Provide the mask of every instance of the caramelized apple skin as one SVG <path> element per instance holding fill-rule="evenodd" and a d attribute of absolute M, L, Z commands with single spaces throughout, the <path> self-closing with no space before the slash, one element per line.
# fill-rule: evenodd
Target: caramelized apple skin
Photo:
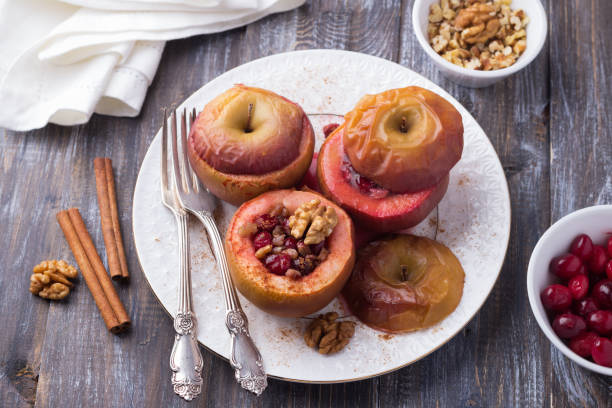
<path fill-rule="evenodd" d="M 392 235 L 371 243 L 360 251 L 355 267 L 349 281 L 342 291 L 345 304 L 362 322 L 376 329 L 394 333 L 409 332 L 429 327 L 443 320 L 457 307 L 462 296 L 465 274 L 457 258 L 446 246 L 427 238 L 408 235 Z"/>
<path fill-rule="evenodd" d="M 280 158 L 286 158 L 291 156 L 277 150 L 274 155 L 270 154 L 265 160 L 260 158 L 252 173 L 244 174 L 235 174 L 222 171 L 212 166 L 202 155 L 202 134 L 199 130 L 206 124 L 200 118 L 201 114 L 196 121 L 197 125 L 193 127 L 188 139 L 187 148 L 190 163 L 196 174 L 203 184 L 215 195 L 221 199 L 235 205 L 238 205 L 267 191 L 292 187 L 299 183 L 310 166 L 314 151 L 315 141 L 313 128 L 307 116 L 303 112 L 299 106 L 277 95 L 277 97 L 297 108 L 302 115 L 297 120 L 299 124 L 287 124 L 288 128 L 300 128 L 299 138 L 295 141 L 291 136 L 292 148 L 297 148 L 297 155 L 292 160 L 273 171 L 261 174 L 257 173 L 270 163 L 274 162 L 273 156 Z M 262 152 L 258 149 L 269 147 L 264 139 L 260 140 L 253 138 L 249 146 L 253 148 L 255 152 Z M 235 159 L 239 157 L 229 152 L 228 157 Z M 239 171 L 246 170 L 240 166 Z M 248 104 L 243 109 L 248 109 Z"/>
<path fill-rule="evenodd" d="M 291 190 L 278 190 L 265 193 L 243 204 L 237 211 L 231 221 L 225 236 L 225 246 L 232 279 L 239 291 L 257 307 L 269 313 L 285 317 L 301 317 L 315 312 L 324 307 L 336 297 L 350 276 L 355 261 L 354 228 L 351 219 L 342 209 L 317 193 Z M 338 216 L 338 223 L 327 240 L 329 254 L 326 259 L 309 274 L 297 280 L 273 274 L 255 257 L 255 251 L 251 237 L 240 236 L 240 229 L 245 223 L 253 222 L 256 217 L 269 211 L 278 204 L 283 204 L 291 213 L 301 205 L 316 198 L 324 205 L 333 206 Z"/>
<path fill-rule="evenodd" d="M 218 96 L 208 103 L 195 121 L 190 133 L 194 149 L 210 166 L 223 173 L 238 174 L 263 174 L 278 170 L 286 166 L 298 156 L 301 137 L 304 113 L 298 105 L 268 90 L 241 85 L 237 85 Z M 252 108 L 249 119 L 249 104 Z"/>
<path fill-rule="evenodd" d="M 432 187 L 440 182 L 461 157 L 463 146 L 463 127 L 460 113 L 447 101 L 435 93 L 419 87 L 413 86 L 404 88 L 388 90 L 379 94 L 364 96 L 352 111 L 346 114 L 343 140 L 346 153 L 352 165 L 358 172 L 392 192 L 401 193 L 417 192 Z"/>
<path fill-rule="evenodd" d="M 317 173 L 320 187 L 324 195 L 332 200 L 348 211 L 359 226 L 378 233 L 396 231 L 412 227 L 421 222 L 437 205 L 447 191 L 449 176 L 444 177 L 441 182 L 432 188 L 414 194 L 392 194 L 382 198 L 375 198 L 361 192 L 349 184 L 342 175 L 341 166 L 344 157 L 343 138 L 344 126 L 339 126 L 326 140 L 320 150 L 318 157 Z"/>

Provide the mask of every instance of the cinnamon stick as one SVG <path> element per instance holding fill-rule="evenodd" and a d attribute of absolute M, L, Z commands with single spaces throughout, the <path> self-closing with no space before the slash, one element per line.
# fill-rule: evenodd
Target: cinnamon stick
<path fill-rule="evenodd" d="M 92 241 L 79 212 L 75 207 L 70 209 L 62 211 L 57 214 L 57 219 L 60 226 L 79 266 L 82 274 L 106 325 L 109 331 L 115 334 L 122 332 L 130 326 L 131 322 L 116 292 Z"/>
<path fill-rule="evenodd" d="M 111 159 L 98 157 L 94 159 L 94 169 L 95 173 L 97 194 L 100 213 L 103 236 L 105 244 L 110 274 L 113 280 L 129 278 L 127 263 L 121 232 L 119 220 L 114 179 Z"/>

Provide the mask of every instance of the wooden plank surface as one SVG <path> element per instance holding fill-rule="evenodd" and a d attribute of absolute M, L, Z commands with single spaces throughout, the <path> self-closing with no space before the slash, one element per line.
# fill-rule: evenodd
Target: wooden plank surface
<path fill-rule="evenodd" d="M 307 385 L 271 380 L 268 390 L 259 399 L 239 389 L 227 362 L 204 349 L 204 392 L 191 406 L 231 407 L 376 406 L 386 407 L 525 406 L 611 406 L 612 380 L 581 369 L 557 352 L 540 331 L 529 309 L 524 284 L 528 259 L 535 242 L 551 222 L 579 207 L 612 202 L 612 138 L 608 105 L 612 99 L 611 73 L 612 3 L 603 1 L 546 1 L 550 38 L 540 56 L 524 71 L 489 88 L 475 90 L 454 85 L 435 69 L 413 36 L 410 0 L 351 1 L 311 0 L 297 10 L 268 17 L 239 30 L 169 42 L 139 118 L 114 118 L 95 115 L 87 125 L 68 128 L 52 126 L 28 133 L 1 131 L 0 204 L 0 303 L 3 313 L 0 335 L 0 406 L 83 406 L 92 407 L 189 406 L 172 393 L 167 357 L 172 344 L 171 323 L 147 284 L 139 267 L 131 235 L 131 202 L 138 169 L 153 136 L 161 124 L 160 108 L 178 103 L 217 75 L 255 58 L 296 49 L 333 48 L 354 50 L 393 60 L 428 77 L 451 93 L 473 114 L 489 136 L 504 166 L 511 194 L 513 217 L 510 245 L 501 276 L 482 310 L 458 336 L 427 358 L 391 374 L 365 381 L 334 385 Z M 115 169 L 121 222 L 132 280 L 128 285 L 119 285 L 119 293 L 135 323 L 132 332 L 121 336 L 107 334 L 86 286 L 81 281 L 67 302 L 53 303 L 28 295 L 29 271 L 39 259 L 72 258 L 53 216 L 59 209 L 78 206 L 104 260 L 93 176 L 93 157 L 111 156 Z"/>

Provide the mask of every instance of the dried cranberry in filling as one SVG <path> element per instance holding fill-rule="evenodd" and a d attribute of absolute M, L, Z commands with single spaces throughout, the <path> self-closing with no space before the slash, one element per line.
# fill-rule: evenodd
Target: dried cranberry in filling
<path fill-rule="evenodd" d="M 349 159 L 345 156 L 340 169 L 344 178 L 353 188 L 358 189 L 361 193 L 366 194 L 376 199 L 384 198 L 390 194 L 389 190 L 385 189 L 374 182 L 356 172 L 348 160 Z"/>
<path fill-rule="evenodd" d="M 269 271 L 277 275 L 284 275 L 287 270 L 291 267 L 291 259 L 288 255 L 283 253 L 274 254 L 267 256 L 265 260 L 265 264 Z"/>
<path fill-rule="evenodd" d="M 268 214 L 264 214 L 259 216 L 255 219 L 255 222 L 257 226 L 260 230 L 271 231 L 272 231 L 275 226 L 276 226 L 278 222 L 277 218 L 272 216 Z"/>
<path fill-rule="evenodd" d="M 284 246 L 285 248 L 289 248 L 297 250 L 297 242 L 295 238 L 291 237 L 287 237 L 284 242 Z"/>
<path fill-rule="evenodd" d="M 269 232 L 265 231 L 261 231 L 257 233 L 256 233 L 253 239 L 253 244 L 255 248 L 255 250 L 257 250 L 263 247 L 271 244 L 272 240 L 272 236 Z"/>

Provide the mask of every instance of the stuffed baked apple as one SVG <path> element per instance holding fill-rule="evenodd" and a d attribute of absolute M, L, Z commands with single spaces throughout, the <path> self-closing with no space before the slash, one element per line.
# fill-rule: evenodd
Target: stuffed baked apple
<path fill-rule="evenodd" d="M 354 229 L 351 219 L 340 207 L 318 194 L 304 191 L 280 190 L 265 193 L 241 205 L 230 222 L 226 235 L 225 244 L 231 275 L 239 291 L 260 309 L 279 316 L 298 317 L 313 313 L 327 305 L 340 291 L 348 279 L 354 264 L 355 255 L 354 244 Z"/>
<path fill-rule="evenodd" d="M 408 332 L 432 326 L 445 318 L 457 307 L 462 296 L 465 275 L 460 263 L 453 253 L 444 245 L 428 238 L 409 235 L 394 235 L 372 242 L 361 250 L 351 277 L 342 292 L 345 303 L 352 313 L 365 323 L 373 328 L 394 333 Z"/>
<path fill-rule="evenodd" d="M 236 85 L 207 104 L 194 123 L 190 132 L 188 144 L 188 152 L 191 165 L 199 178 L 213 194 L 224 200 L 237 205 L 266 191 L 291 187 L 300 181 L 310 165 L 314 149 L 314 133 L 309 120 L 300 106 L 279 95 L 267 90 L 241 85 Z"/>
<path fill-rule="evenodd" d="M 438 204 L 446 192 L 449 180 L 448 170 L 460 159 L 463 145 L 463 129 L 460 115 L 451 104 L 432 92 L 416 87 L 407 87 L 364 97 L 353 110 L 345 116 L 346 121 L 328 137 L 319 152 L 317 168 L 318 181 L 322 192 L 349 212 L 358 225 L 374 232 L 390 232 L 413 227 L 424 219 Z"/>

